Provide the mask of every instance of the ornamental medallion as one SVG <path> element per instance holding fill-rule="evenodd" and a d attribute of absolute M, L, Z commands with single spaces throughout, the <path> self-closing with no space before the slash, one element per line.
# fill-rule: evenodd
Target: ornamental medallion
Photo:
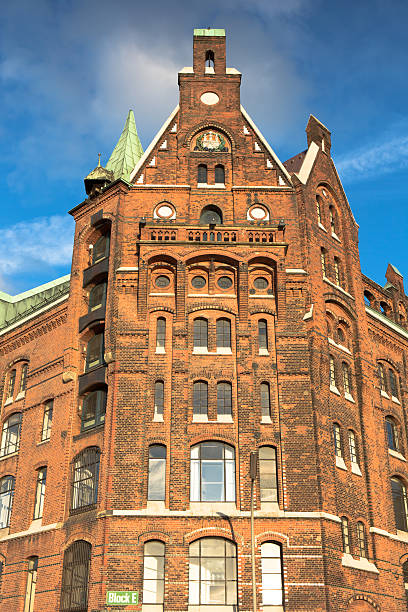
<path fill-rule="evenodd" d="M 205 132 L 198 136 L 196 140 L 195 151 L 222 152 L 228 152 L 228 148 L 226 145 L 226 140 L 221 134 L 211 130 Z"/>

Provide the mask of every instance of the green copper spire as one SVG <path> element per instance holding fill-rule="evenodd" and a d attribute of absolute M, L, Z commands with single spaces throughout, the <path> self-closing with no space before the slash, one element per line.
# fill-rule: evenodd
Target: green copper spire
<path fill-rule="evenodd" d="M 119 140 L 106 165 L 106 169 L 110 170 L 114 173 L 115 179 L 121 178 L 129 182 L 130 175 L 143 153 L 143 149 L 138 136 L 133 111 L 129 110 L 125 125 Z"/>

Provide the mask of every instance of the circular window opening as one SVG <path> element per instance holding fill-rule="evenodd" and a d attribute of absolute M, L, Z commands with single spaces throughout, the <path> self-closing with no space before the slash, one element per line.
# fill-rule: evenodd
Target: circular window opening
<path fill-rule="evenodd" d="M 161 275 L 156 278 L 155 283 L 156 287 L 160 288 L 164 288 L 168 287 L 170 283 L 170 279 L 169 277 L 164 275 Z"/>
<path fill-rule="evenodd" d="M 170 206 L 167 204 L 163 204 L 158 207 L 156 211 L 158 216 L 162 218 L 170 218 L 174 213 L 174 209 Z"/>
<path fill-rule="evenodd" d="M 266 209 L 260 206 L 255 206 L 249 209 L 249 215 L 252 219 L 257 220 L 262 220 L 267 219 L 268 215 L 268 213 Z"/>
<path fill-rule="evenodd" d="M 269 285 L 268 280 L 264 277 L 257 277 L 254 281 L 254 287 L 259 290 L 263 290 L 267 289 L 268 285 Z"/>
<path fill-rule="evenodd" d="M 199 289 L 203 288 L 206 284 L 206 279 L 202 276 L 198 276 L 200 275 L 193 277 L 191 283 L 194 288 Z"/>
<path fill-rule="evenodd" d="M 218 103 L 219 101 L 219 96 L 214 92 L 206 92 L 202 94 L 200 98 L 201 102 L 207 105 L 214 105 Z"/>
<path fill-rule="evenodd" d="M 228 276 L 221 276 L 218 280 L 217 285 L 222 289 L 230 289 L 233 284 L 233 283 L 232 279 Z"/>

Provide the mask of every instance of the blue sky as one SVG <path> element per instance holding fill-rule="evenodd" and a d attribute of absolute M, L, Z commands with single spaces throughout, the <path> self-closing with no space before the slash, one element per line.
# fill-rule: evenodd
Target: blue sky
<path fill-rule="evenodd" d="M 407 41 L 408 4 L 405 0 L 324 2 L 319 0 L 246 0 L 155 2 L 153 10 L 151 3 L 126 0 L 109 1 L 103 0 L 16 0 L 3 6 L 0 27 L 0 181 L 3 215 L 3 247 L 0 257 L 0 289 L 14 294 L 70 272 L 73 221 L 65 212 L 84 199 L 83 177 L 96 165 L 99 150 L 105 163 L 120 134 L 129 108 L 133 109 L 144 149 L 178 101 L 177 70 L 191 64 L 193 27 L 226 27 L 229 64 L 243 71 L 242 102 L 282 161 L 307 148 L 304 130 L 310 113 L 315 114 L 332 132 L 332 153 L 353 211 L 360 226 L 360 258 L 363 272 L 383 285 L 387 263 L 391 260 L 408 279 L 406 248 L 407 235 L 408 114 Z"/>

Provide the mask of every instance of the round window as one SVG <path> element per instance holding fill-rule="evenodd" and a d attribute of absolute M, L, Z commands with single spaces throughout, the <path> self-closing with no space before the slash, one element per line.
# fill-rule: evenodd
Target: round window
<path fill-rule="evenodd" d="M 232 279 L 228 276 L 221 276 L 218 280 L 217 285 L 222 289 L 229 289 L 233 284 L 233 283 Z"/>
<path fill-rule="evenodd" d="M 249 216 L 255 220 L 263 220 L 267 218 L 268 214 L 266 209 L 260 206 L 253 206 L 249 211 Z"/>
<path fill-rule="evenodd" d="M 218 103 L 219 101 L 219 96 L 214 92 L 206 92 L 202 94 L 200 98 L 201 102 L 207 105 L 214 105 Z"/>
<path fill-rule="evenodd" d="M 158 207 L 156 212 L 158 216 L 163 218 L 167 218 L 171 217 L 174 213 L 174 211 L 172 207 L 167 204 L 163 204 Z"/>
<path fill-rule="evenodd" d="M 170 279 L 169 277 L 164 275 L 157 276 L 155 283 L 156 287 L 160 288 L 164 288 L 168 287 L 170 283 Z"/>
<path fill-rule="evenodd" d="M 268 280 L 264 277 L 257 277 L 254 281 L 254 287 L 259 290 L 265 290 L 268 286 L 269 285 Z"/>
<path fill-rule="evenodd" d="M 196 276 L 192 279 L 191 283 L 194 288 L 199 289 L 203 288 L 206 284 L 206 279 L 202 276 Z"/>

